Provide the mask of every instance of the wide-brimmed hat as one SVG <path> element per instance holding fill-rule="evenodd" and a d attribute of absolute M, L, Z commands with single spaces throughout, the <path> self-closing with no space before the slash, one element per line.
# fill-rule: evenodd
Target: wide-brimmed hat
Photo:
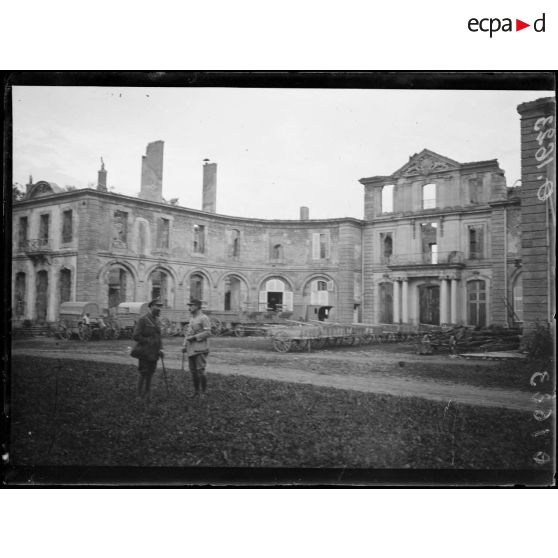
<path fill-rule="evenodd" d="M 194 305 L 201 308 L 202 304 L 202 301 L 196 298 L 191 298 L 188 303 L 187 305 L 190 306 Z"/>
<path fill-rule="evenodd" d="M 152 300 L 148 303 L 148 307 L 157 306 L 161 306 L 162 308 L 163 304 L 162 301 L 159 299 L 157 298 Z"/>

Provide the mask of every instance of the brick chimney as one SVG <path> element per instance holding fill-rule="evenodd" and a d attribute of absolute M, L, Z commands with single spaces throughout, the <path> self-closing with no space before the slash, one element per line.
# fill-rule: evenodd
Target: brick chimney
<path fill-rule="evenodd" d="M 309 220 L 309 208 L 305 206 L 301 206 L 300 209 L 300 220 Z"/>
<path fill-rule="evenodd" d="M 107 172 L 105 169 L 104 162 L 101 156 L 101 168 L 98 172 L 98 177 L 97 190 L 100 191 L 106 192 L 107 190 Z"/>
<path fill-rule="evenodd" d="M 217 167 L 217 163 L 210 163 L 208 159 L 204 159 L 203 172 L 203 193 L 202 210 L 206 212 L 215 213 L 216 211 L 216 194 L 217 182 L 216 184 Z"/>
<path fill-rule="evenodd" d="M 29 193 L 33 185 L 33 179 L 32 175 L 29 175 L 29 181 L 26 185 L 26 194 L 30 194 Z"/>
<path fill-rule="evenodd" d="M 147 144 L 146 155 L 142 156 L 141 187 L 139 198 L 162 203 L 162 190 L 163 162 L 164 142 L 160 140 Z"/>

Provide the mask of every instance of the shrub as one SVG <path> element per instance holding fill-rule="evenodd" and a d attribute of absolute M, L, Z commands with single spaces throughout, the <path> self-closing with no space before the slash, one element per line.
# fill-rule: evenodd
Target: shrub
<path fill-rule="evenodd" d="M 528 355 L 531 358 L 539 359 L 552 357 L 554 344 L 553 345 L 552 335 L 548 324 L 543 324 L 538 321 L 535 321 L 535 330 L 524 336 L 522 341 L 523 349 Z"/>

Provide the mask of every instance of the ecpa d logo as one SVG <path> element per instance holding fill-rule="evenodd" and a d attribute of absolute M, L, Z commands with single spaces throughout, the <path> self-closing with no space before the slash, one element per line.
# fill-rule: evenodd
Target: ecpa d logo
<path fill-rule="evenodd" d="M 495 32 L 507 32 L 520 31 L 532 25 L 516 18 L 515 21 L 515 30 L 512 22 L 512 18 L 471 18 L 468 22 L 468 29 L 472 32 L 488 32 L 491 39 Z M 545 32 L 545 12 L 542 16 L 534 21 L 532 27 L 535 32 Z"/>

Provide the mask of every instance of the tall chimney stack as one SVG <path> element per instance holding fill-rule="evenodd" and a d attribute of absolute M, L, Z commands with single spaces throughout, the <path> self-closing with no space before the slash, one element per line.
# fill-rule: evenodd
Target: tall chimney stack
<path fill-rule="evenodd" d="M 107 172 L 105 169 L 103 158 L 101 156 L 101 168 L 98 172 L 98 177 L 97 190 L 105 192 L 107 191 Z"/>
<path fill-rule="evenodd" d="M 216 192 L 217 184 L 216 180 L 217 170 L 217 163 L 209 163 L 209 159 L 204 159 L 203 172 L 203 193 L 202 210 L 206 212 L 216 213 Z"/>
<path fill-rule="evenodd" d="M 300 209 L 300 220 L 309 220 L 309 208 L 305 206 L 301 206 Z"/>
<path fill-rule="evenodd" d="M 160 140 L 147 144 L 146 155 L 142 156 L 141 187 L 139 198 L 162 203 L 163 154 L 164 150 L 164 142 Z"/>

